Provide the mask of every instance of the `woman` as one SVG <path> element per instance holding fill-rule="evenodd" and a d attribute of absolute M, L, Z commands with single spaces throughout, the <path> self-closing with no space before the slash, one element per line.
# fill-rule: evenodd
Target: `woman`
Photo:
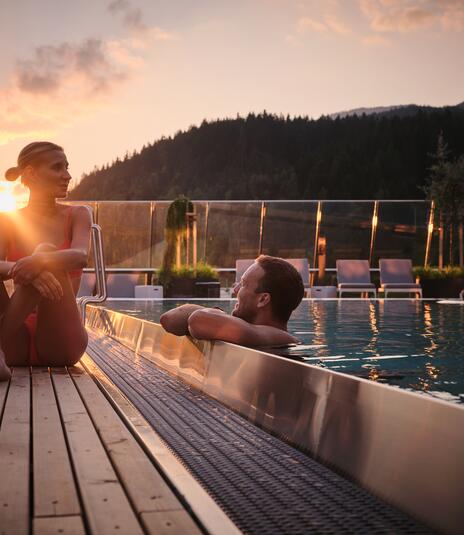
<path fill-rule="evenodd" d="M 73 365 L 80 359 L 87 345 L 87 334 L 81 320 L 75 297 L 79 287 L 82 269 L 87 263 L 91 222 L 90 213 L 85 206 L 68 206 L 57 203 L 56 199 L 66 197 L 70 177 L 66 155 L 61 147 L 49 142 L 36 142 L 28 145 L 20 152 L 17 166 L 7 170 L 5 176 L 7 180 L 15 180 L 21 175 L 21 181 L 31 190 L 28 206 L 9 215 L 3 214 L 0 223 L 0 276 L 2 280 L 13 279 L 15 292 L 9 297 L 4 285 L 0 281 L 0 380 L 10 378 L 9 366 L 54 366 Z"/>

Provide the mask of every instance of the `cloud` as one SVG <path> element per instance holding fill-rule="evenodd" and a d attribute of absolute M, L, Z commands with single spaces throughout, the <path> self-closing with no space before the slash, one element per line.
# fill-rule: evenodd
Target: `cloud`
<path fill-rule="evenodd" d="M 36 48 L 31 59 L 18 61 L 16 69 L 13 75 L 17 89 L 29 93 L 58 93 L 72 78 L 73 82 L 79 81 L 80 89 L 85 89 L 85 93 L 110 91 L 112 86 L 124 80 L 126 76 L 125 72 L 111 56 L 111 49 L 99 39 L 88 39 L 79 44 L 64 43 L 54 46 L 41 46 Z"/>
<path fill-rule="evenodd" d="M 387 47 L 391 46 L 391 42 L 385 37 L 382 35 L 375 34 L 371 34 L 366 36 L 362 38 L 361 39 L 362 44 L 369 47 Z"/>
<path fill-rule="evenodd" d="M 328 29 L 327 25 L 322 22 L 318 21 L 306 16 L 299 18 L 297 24 L 297 28 L 299 33 L 303 33 L 309 30 L 314 31 L 321 33 L 322 32 L 326 32 Z"/>
<path fill-rule="evenodd" d="M 108 11 L 113 14 L 122 16 L 122 22 L 128 29 L 136 31 L 144 31 L 148 29 L 148 27 L 142 20 L 142 13 L 140 9 L 133 7 L 128 0 L 113 0 L 108 6 Z"/>
<path fill-rule="evenodd" d="M 310 15 L 306 13 L 297 20 L 297 31 L 300 35 L 308 32 L 327 33 L 332 33 L 344 35 L 352 34 L 351 29 L 343 19 L 342 17 L 342 13 L 344 5 L 340 0 L 327 0 L 323 5 L 323 10 L 320 12 L 318 17 L 315 17 L 314 9 L 312 9 Z M 307 7 L 304 11 L 308 11 Z"/>
<path fill-rule="evenodd" d="M 371 29 L 377 32 L 393 32 L 404 33 L 423 30 L 435 26 L 457 31 L 464 30 L 464 0 L 359 0 L 360 9 L 369 22 Z"/>
<path fill-rule="evenodd" d="M 89 39 L 77 44 L 66 42 L 57 45 L 36 47 L 30 58 L 20 60 L 11 74 L 7 85 L 0 89 L 0 100 L 2 104 L 0 111 L 0 144 L 4 143 L 16 138 L 44 135 L 52 135 L 57 128 L 68 125 L 78 117 L 94 112 L 97 108 L 107 103 L 109 98 L 125 83 L 131 78 L 135 70 L 141 67 L 144 62 L 143 56 L 131 40 L 111 41 L 106 42 L 96 39 Z"/>
<path fill-rule="evenodd" d="M 71 124 L 78 118 L 93 113 L 110 102 L 112 97 L 144 67 L 146 55 L 155 42 L 173 39 L 175 35 L 160 28 L 147 26 L 142 20 L 142 14 L 131 7 L 127 0 L 116 0 L 110 4 L 109 10 L 116 13 L 122 13 L 125 25 L 131 29 L 129 36 L 118 40 L 105 40 L 89 38 L 77 43 L 65 42 L 54 45 L 40 46 L 34 49 L 28 58 L 18 60 L 5 85 L 0 88 L 0 145 L 21 137 L 48 137 L 53 135 L 58 129 Z"/>

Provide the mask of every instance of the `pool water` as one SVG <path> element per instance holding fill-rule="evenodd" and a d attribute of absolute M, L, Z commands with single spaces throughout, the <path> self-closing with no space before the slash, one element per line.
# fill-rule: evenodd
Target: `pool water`
<path fill-rule="evenodd" d="M 372 301 L 347 299 L 318 301 L 304 300 L 294 313 L 289 323 L 289 329 L 303 344 L 282 350 L 276 350 L 277 354 L 303 361 L 310 364 L 425 393 L 451 402 L 464 403 L 464 306 L 440 304 L 427 301 L 397 299 Z M 108 301 L 105 307 L 158 323 L 161 313 L 186 302 L 181 300 L 149 301 Z M 232 312 L 235 300 L 210 301 L 196 303 L 208 306 L 219 306 L 226 312 Z"/>

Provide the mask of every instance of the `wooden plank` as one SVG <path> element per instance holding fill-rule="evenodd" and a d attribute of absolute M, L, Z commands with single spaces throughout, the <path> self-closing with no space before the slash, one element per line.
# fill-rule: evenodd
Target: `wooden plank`
<path fill-rule="evenodd" d="M 29 530 L 29 475 L 30 453 L 30 375 L 29 368 L 14 368 L 0 430 L 0 535 L 7 535 L 27 534 Z"/>
<path fill-rule="evenodd" d="M 162 511 L 160 512 L 152 512 L 142 514 L 142 521 L 148 532 L 158 535 L 196 535 L 202 533 L 196 525 L 192 524 L 192 520 L 186 511 Z"/>
<path fill-rule="evenodd" d="M 3 412 L 4 404 L 6 400 L 9 385 L 9 381 L 1 381 L 0 384 L 0 427 L 1 425 L 2 416 Z"/>
<path fill-rule="evenodd" d="M 142 529 L 117 477 L 95 429 L 70 376 L 62 371 L 53 369 L 52 378 L 64 424 L 66 434 L 87 520 L 92 533 L 102 535 L 113 533 L 119 533 L 142 534 Z"/>
<path fill-rule="evenodd" d="M 62 515 L 79 515 L 81 511 L 62 426 L 55 396 L 48 368 L 32 368 L 33 447 L 33 484 L 34 516 L 38 517 L 42 516 L 46 517 Z"/>
<path fill-rule="evenodd" d="M 80 366 L 75 368 L 70 372 L 83 399 L 88 411 L 111 458 L 121 480 L 135 508 L 138 513 L 156 511 L 182 510 L 183 507 L 168 485 L 122 421 L 116 413 L 111 405 L 90 376 Z"/>
<path fill-rule="evenodd" d="M 48 517 L 35 518 L 33 522 L 33 535 L 51 535 L 55 534 L 64 535 L 85 535 L 85 529 L 81 517 L 77 515 L 76 516 Z"/>
<path fill-rule="evenodd" d="M 124 416 L 124 421 L 131 431 L 145 447 L 158 468 L 173 485 L 196 516 L 207 533 L 226 535 L 239 535 L 241 532 L 233 522 L 193 476 L 171 451 L 166 444 L 137 409 L 114 384 L 110 379 L 95 363 L 87 352 L 80 361 L 89 372 L 98 382 L 101 387 L 106 391 L 117 408 Z M 111 358 L 111 353 L 108 353 L 108 358 Z"/>

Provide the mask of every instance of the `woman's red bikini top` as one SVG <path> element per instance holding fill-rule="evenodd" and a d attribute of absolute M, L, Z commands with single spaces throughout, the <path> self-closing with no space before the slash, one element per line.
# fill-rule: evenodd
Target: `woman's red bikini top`
<path fill-rule="evenodd" d="M 70 249 L 72 240 L 72 219 L 73 207 L 69 206 L 67 209 L 64 230 L 64 241 L 56 248 L 60 250 Z M 11 233 L 8 246 L 8 250 L 6 260 L 11 262 L 15 262 L 28 255 L 18 248 L 15 240 L 14 233 Z M 70 278 L 82 277 L 82 269 L 68 271 Z"/>

